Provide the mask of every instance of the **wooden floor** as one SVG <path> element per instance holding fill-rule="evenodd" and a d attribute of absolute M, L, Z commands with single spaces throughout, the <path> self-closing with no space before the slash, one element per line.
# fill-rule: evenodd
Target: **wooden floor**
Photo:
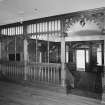
<path fill-rule="evenodd" d="M 92 99 L 94 98 L 89 98 L 78 96 L 71 94 L 67 95 L 62 93 L 58 93 L 53 91 L 50 91 L 46 89 L 44 90 L 45 89 L 40 89 L 38 88 L 25 86 L 17 84 L 11 83 L 0 81 L 0 105 L 101 105 L 101 101 L 100 100 Z M 102 105 L 104 105 L 103 103 Z"/>

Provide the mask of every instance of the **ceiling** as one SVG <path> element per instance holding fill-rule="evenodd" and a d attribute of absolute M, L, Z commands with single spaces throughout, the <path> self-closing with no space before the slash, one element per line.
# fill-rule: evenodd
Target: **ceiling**
<path fill-rule="evenodd" d="M 44 17 L 56 15 L 61 14 L 68 13 L 72 12 L 85 10 L 90 9 L 98 8 L 103 7 L 105 6 L 105 0 L 0 0 L 0 25 L 1 25 L 17 22 L 21 20 L 23 21 L 28 20 Z"/>

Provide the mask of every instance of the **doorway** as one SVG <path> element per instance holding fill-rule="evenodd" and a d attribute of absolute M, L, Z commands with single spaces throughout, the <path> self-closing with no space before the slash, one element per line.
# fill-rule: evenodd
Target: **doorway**
<path fill-rule="evenodd" d="M 85 60 L 86 62 L 85 57 L 85 50 L 76 50 L 76 65 L 77 71 L 85 71 Z"/>

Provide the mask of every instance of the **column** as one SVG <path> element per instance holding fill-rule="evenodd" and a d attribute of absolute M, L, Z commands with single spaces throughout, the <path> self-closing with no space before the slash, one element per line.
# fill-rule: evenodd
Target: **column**
<path fill-rule="evenodd" d="M 27 39 L 24 39 L 24 80 L 27 80 L 27 75 L 28 71 L 27 67 L 28 55 L 28 44 Z"/>
<path fill-rule="evenodd" d="M 0 61 L 2 57 L 1 52 L 1 41 L 0 44 Z M 0 71 L 2 71 L 1 64 L 0 65 Z"/>
<path fill-rule="evenodd" d="M 65 86 L 65 80 L 66 76 L 65 65 L 65 39 L 62 35 L 61 42 L 61 84 L 64 88 Z"/>
<path fill-rule="evenodd" d="M 102 103 L 104 103 L 105 105 L 105 35 L 104 37 L 104 43 L 103 52 L 103 56 L 104 60 L 103 58 L 104 62 L 103 68 L 102 79 L 102 91 L 103 89 L 102 94 Z M 105 30 L 105 18 L 104 19 L 104 20 L 102 24 L 103 24 L 103 30 Z M 105 15 L 103 16 L 105 17 Z M 103 34 L 105 34 L 104 32 Z"/>
<path fill-rule="evenodd" d="M 104 64 L 103 68 L 102 81 L 102 87 L 103 91 L 102 96 L 102 103 L 105 103 L 105 39 L 104 42 L 104 51 L 103 49 L 104 53 Z"/>

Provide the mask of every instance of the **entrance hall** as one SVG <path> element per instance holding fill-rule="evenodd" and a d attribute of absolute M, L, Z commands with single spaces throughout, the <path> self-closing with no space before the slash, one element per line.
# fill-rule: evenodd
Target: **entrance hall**
<path fill-rule="evenodd" d="M 72 93 L 75 93 L 76 95 L 76 92 L 74 91 L 80 90 L 87 91 L 95 93 L 97 93 L 101 94 L 102 92 L 102 80 L 103 66 L 104 62 L 103 61 L 103 41 L 77 41 L 75 42 L 66 42 L 66 60 L 67 66 L 71 75 L 73 76 L 74 82 L 74 87 L 72 89 Z M 78 91 L 77 94 L 79 94 L 83 95 L 80 93 Z"/>
<path fill-rule="evenodd" d="M 58 15 L 36 19 L 13 23 L 2 25 L 0 27 L 0 80 L 9 82 L 18 83 L 26 86 L 30 86 L 34 87 L 34 86 L 52 91 L 53 91 L 67 95 L 70 99 L 69 95 L 73 95 L 73 94 L 97 99 L 104 102 L 105 100 L 105 62 L 105 8 L 101 8 L 97 9 L 88 10 L 73 12 L 71 13 Z"/>

